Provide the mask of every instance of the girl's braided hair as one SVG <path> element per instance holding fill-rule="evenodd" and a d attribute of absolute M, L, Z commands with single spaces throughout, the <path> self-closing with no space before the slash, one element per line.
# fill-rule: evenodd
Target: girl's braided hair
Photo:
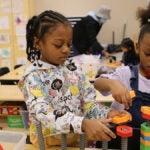
<path fill-rule="evenodd" d="M 26 26 L 26 37 L 27 45 L 26 50 L 27 58 L 32 64 L 35 60 L 39 60 L 40 58 L 40 51 L 35 47 L 34 42 L 34 38 L 37 37 L 38 41 L 40 41 L 46 32 L 47 33 L 49 30 L 50 32 L 53 31 L 48 29 L 55 29 L 58 24 L 70 25 L 71 26 L 70 22 L 68 21 L 66 17 L 59 13 L 51 10 L 48 10 L 43 12 L 37 16 L 34 16 L 30 19 L 29 20 Z"/>

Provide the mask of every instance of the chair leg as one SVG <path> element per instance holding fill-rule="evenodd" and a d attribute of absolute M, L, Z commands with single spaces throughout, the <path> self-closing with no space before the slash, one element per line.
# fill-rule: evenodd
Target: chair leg
<path fill-rule="evenodd" d="M 40 121 L 36 121 L 36 126 L 38 138 L 40 150 L 45 150 L 44 140 L 42 132 L 42 128 L 41 123 Z"/>

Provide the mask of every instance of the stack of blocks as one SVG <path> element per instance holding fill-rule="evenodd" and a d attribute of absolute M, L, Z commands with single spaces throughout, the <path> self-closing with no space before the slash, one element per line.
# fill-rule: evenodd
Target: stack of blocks
<path fill-rule="evenodd" d="M 142 116 L 143 118 L 147 120 L 147 121 L 141 124 L 141 130 L 140 145 L 140 150 L 150 150 L 150 107 L 146 106 L 144 106 L 141 108 Z"/>

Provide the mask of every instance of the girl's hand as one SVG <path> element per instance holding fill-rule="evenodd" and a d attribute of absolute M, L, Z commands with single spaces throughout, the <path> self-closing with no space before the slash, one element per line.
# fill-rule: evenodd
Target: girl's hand
<path fill-rule="evenodd" d="M 125 85 L 120 82 L 116 80 L 114 80 L 112 85 L 111 88 L 112 97 L 117 101 L 122 104 L 124 104 L 125 108 L 128 109 L 132 104 L 132 99 L 131 99 L 129 90 L 125 87 Z"/>
<path fill-rule="evenodd" d="M 82 123 L 82 128 L 83 130 L 86 134 L 88 138 L 88 139 L 96 141 L 100 141 L 102 140 L 109 141 L 113 138 L 116 138 L 116 135 L 105 125 L 110 122 L 111 122 L 111 119 L 84 119 Z"/>
<path fill-rule="evenodd" d="M 105 50 L 102 51 L 103 55 L 105 55 L 106 58 L 109 58 L 110 57 L 110 53 L 109 53 Z"/>
<path fill-rule="evenodd" d="M 123 116 L 128 115 L 130 116 L 130 120 L 129 121 L 133 120 L 132 119 L 132 117 L 130 113 L 124 110 L 112 110 L 114 109 L 110 110 L 110 112 L 108 114 L 108 118 L 110 119 L 116 116 L 121 116 L 119 117 Z"/>

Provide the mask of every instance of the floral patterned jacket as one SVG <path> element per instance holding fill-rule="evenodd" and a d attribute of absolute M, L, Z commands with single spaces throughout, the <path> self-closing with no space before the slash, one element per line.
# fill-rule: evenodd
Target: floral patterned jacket
<path fill-rule="evenodd" d="M 98 115 L 101 118 L 107 118 L 108 108 L 100 104 L 98 106 L 99 111 L 97 112 L 97 104 L 95 103 L 96 93 L 94 88 L 92 84 L 87 81 L 85 75 L 80 67 L 76 65 L 70 60 L 68 60 L 62 65 L 56 66 L 40 61 L 36 65 L 31 64 L 27 69 L 23 77 L 19 82 L 19 86 L 24 96 L 25 100 L 29 113 L 29 118 L 31 123 L 30 125 L 30 129 L 34 134 L 35 130 L 35 124 L 38 119 L 42 124 L 42 128 L 46 130 L 46 135 L 53 135 L 60 134 L 61 132 L 69 133 L 67 132 L 82 133 L 81 127 L 83 118 L 87 116 L 89 118 L 93 117 L 93 115 L 95 119 Z"/>

